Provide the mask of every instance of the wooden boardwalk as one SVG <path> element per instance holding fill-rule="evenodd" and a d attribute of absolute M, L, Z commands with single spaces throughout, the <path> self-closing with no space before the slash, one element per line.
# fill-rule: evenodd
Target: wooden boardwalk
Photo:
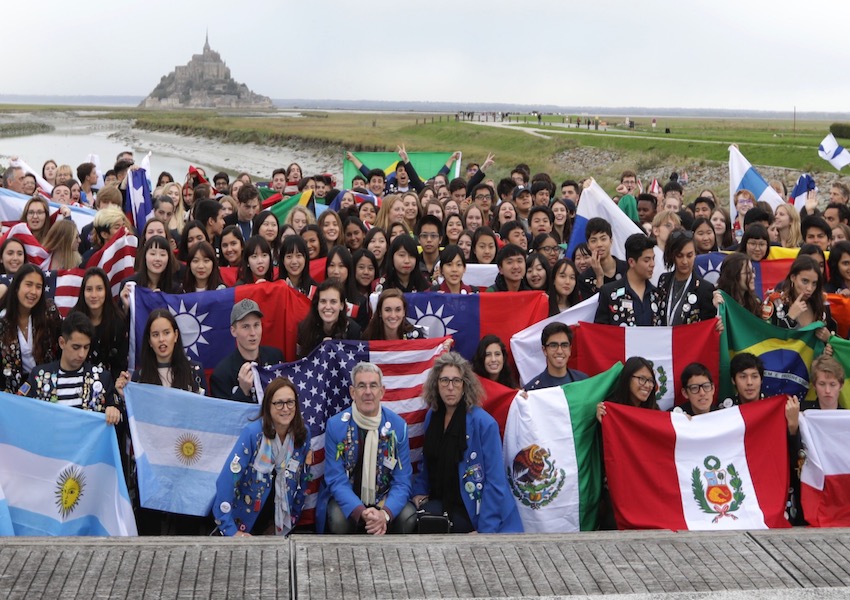
<path fill-rule="evenodd" d="M 475 535 L 386 537 L 382 539 L 301 535 L 285 540 L 270 538 L 100 538 L 5 538 L 0 546 L 0 597 L 17 599 L 126 598 L 136 599 L 217 598 L 381 599 L 590 597 L 615 596 L 630 598 L 850 598 L 850 530 L 795 529 L 782 531 L 713 533 L 605 532 L 570 535 L 527 535 L 495 536 Z"/>

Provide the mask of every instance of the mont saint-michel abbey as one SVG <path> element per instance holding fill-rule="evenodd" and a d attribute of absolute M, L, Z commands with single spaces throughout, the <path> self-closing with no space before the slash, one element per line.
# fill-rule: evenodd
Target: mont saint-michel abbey
<path fill-rule="evenodd" d="M 139 107 L 150 108 L 273 108 L 271 98 L 254 93 L 244 84 L 237 83 L 231 76 L 230 69 L 222 59 L 219 53 L 211 49 L 207 36 L 202 53 L 193 55 L 191 60 L 185 65 L 176 66 L 174 71 L 163 77 L 151 94 L 141 103 Z"/>

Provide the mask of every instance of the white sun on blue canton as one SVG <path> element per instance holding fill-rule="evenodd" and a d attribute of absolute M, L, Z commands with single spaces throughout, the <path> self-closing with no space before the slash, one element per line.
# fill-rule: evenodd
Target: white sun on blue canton
<path fill-rule="evenodd" d="M 449 326 L 456 315 L 443 315 L 445 306 L 441 305 L 435 311 L 432 307 L 431 302 L 428 302 L 424 312 L 418 307 L 414 307 L 416 315 L 416 319 L 408 317 L 408 321 L 415 325 L 425 328 L 428 338 L 435 338 L 451 335 L 459 331 Z"/>
<path fill-rule="evenodd" d="M 184 348 L 186 352 L 192 354 L 194 358 L 200 359 L 198 344 L 210 344 L 202 335 L 213 328 L 204 324 L 204 320 L 210 313 L 197 314 L 197 303 L 187 310 L 183 301 L 181 299 L 179 310 L 176 310 L 169 305 L 169 310 L 176 319 Z"/>
<path fill-rule="evenodd" d="M 713 261 L 710 257 L 706 262 L 705 267 L 701 266 L 698 266 L 699 276 L 709 282 L 709 283 L 716 284 L 719 277 L 722 260 Z"/>

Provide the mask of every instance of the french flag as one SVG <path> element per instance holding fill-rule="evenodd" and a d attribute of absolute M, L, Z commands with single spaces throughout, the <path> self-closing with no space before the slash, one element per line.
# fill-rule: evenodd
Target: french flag
<path fill-rule="evenodd" d="M 824 138 L 819 147 L 819 156 L 830 163 L 834 167 L 839 170 L 850 163 L 850 152 L 839 144 L 831 132 Z"/>
<path fill-rule="evenodd" d="M 756 202 L 766 201 L 774 210 L 784 202 L 781 196 L 774 190 L 742 154 L 736 146 L 732 145 L 729 149 L 730 211 L 730 219 L 734 222 L 737 217 L 737 213 L 733 200 L 736 192 L 743 189 L 750 191 L 755 196 Z"/>
<path fill-rule="evenodd" d="M 789 202 L 792 202 L 799 213 L 805 206 L 807 195 L 809 191 L 817 190 L 814 179 L 808 173 L 804 173 L 798 179 L 789 197 Z"/>
<path fill-rule="evenodd" d="M 571 256 L 577 246 L 586 241 L 585 231 L 587 223 L 591 218 L 598 217 L 603 218 L 611 224 L 612 234 L 612 241 L 611 254 L 621 259 L 626 260 L 624 244 L 627 238 L 631 235 L 643 232 L 617 205 L 599 185 L 595 180 L 591 179 L 591 184 L 582 191 L 576 214 L 568 249 L 568 256 Z"/>

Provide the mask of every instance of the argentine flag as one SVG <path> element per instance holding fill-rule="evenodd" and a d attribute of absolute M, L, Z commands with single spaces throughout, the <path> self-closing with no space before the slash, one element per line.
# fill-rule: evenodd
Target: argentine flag
<path fill-rule="evenodd" d="M 0 489 L 0 536 L 15 536 L 9 509 L 8 502 L 1 486 Z"/>
<path fill-rule="evenodd" d="M 137 529 L 123 474 L 114 427 L 106 425 L 104 415 L 15 395 L 0 393 L 3 409 L 0 419 L 0 533 L 4 532 L 4 504 L 7 508 L 15 535 L 42 536 L 136 536 Z"/>
<path fill-rule="evenodd" d="M 733 223 L 737 217 L 737 212 L 734 205 L 734 196 L 737 191 L 744 189 L 750 191 L 754 196 L 757 202 L 765 201 L 775 210 L 780 205 L 785 203 L 781 196 L 773 189 L 742 154 L 736 146 L 732 145 L 729 149 L 730 155 L 729 160 L 730 198 L 730 216 Z"/>
<path fill-rule="evenodd" d="M 591 185 L 582 191 L 576 214 L 569 245 L 567 255 L 571 256 L 577 246 L 586 241 L 585 229 L 588 221 L 595 217 L 601 217 L 610 223 L 612 231 L 612 240 L 611 255 L 626 261 L 624 244 L 628 237 L 636 233 L 644 233 L 617 205 L 595 180 L 591 179 Z"/>
<path fill-rule="evenodd" d="M 242 430 L 249 420 L 259 416 L 259 405 L 205 397 L 194 393 L 154 385 L 131 383 L 124 390 L 137 468 L 140 502 L 142 507 L 186 515 L 205 516 L 210 512 L 216 489 L 216 481 L 230 455 Z"/>
<path fill-rule="evenodd" d="M 826 160 L 839 171 L 846 165 L 850 164 L 850 151 L 839 145 L 833 134 L 829 133 L 820 144 L 818 153 L 820 157 Z"/>

